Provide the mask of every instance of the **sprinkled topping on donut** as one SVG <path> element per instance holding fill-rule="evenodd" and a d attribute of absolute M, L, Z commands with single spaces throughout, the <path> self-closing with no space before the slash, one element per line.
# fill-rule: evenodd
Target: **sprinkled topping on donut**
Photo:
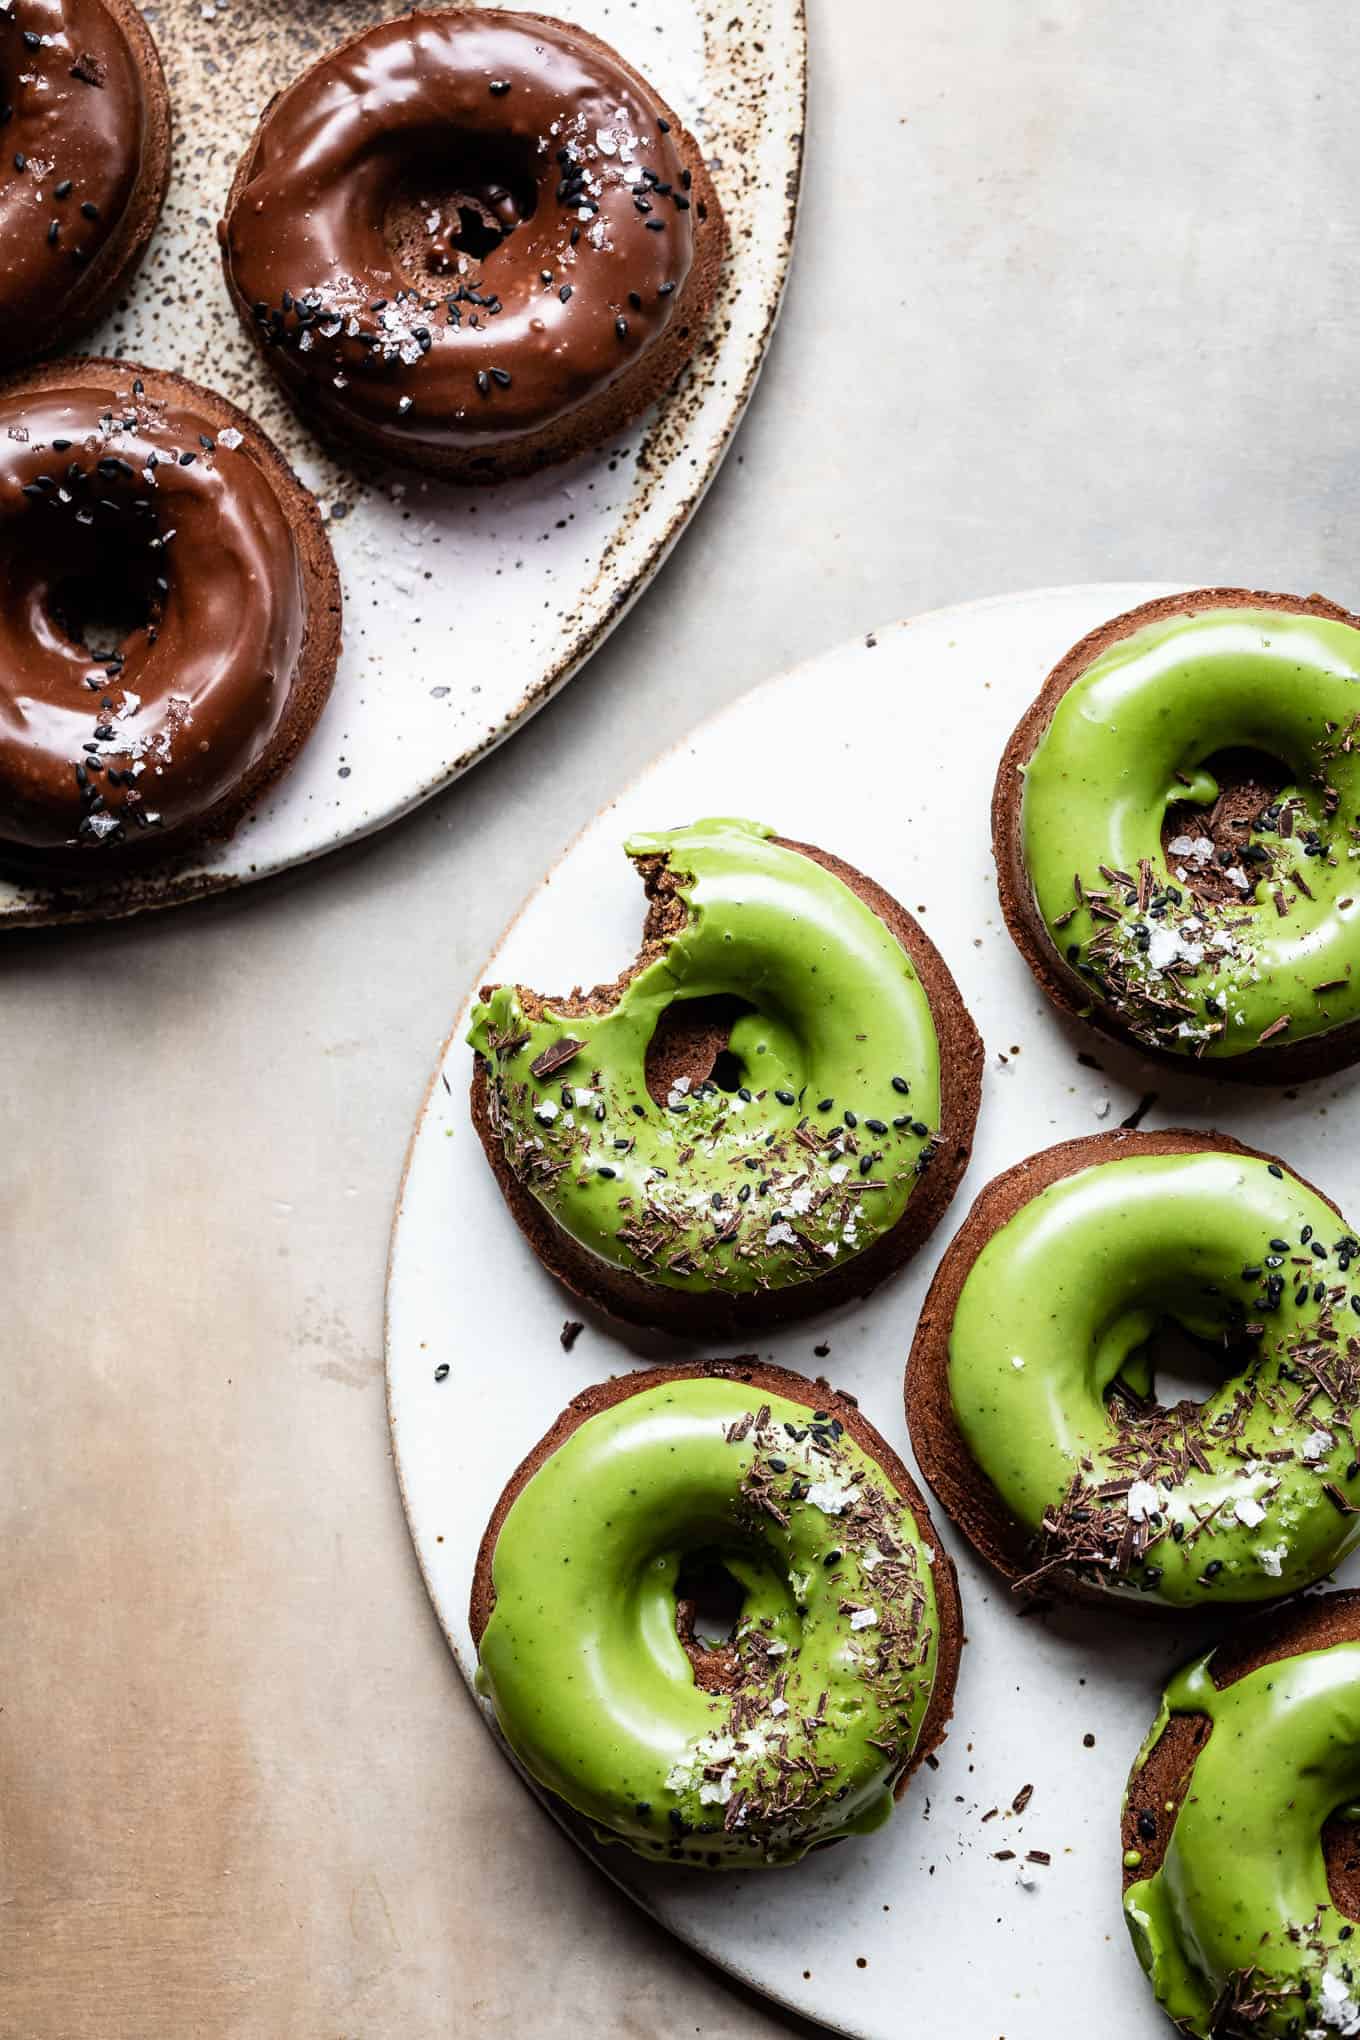
<path fill-rule="evenodd" d="M 173 379 L 151 390 L 141 374 L 117 364 L 81 363 L 66 378 L 52 370 L 0 396 L 0 550 L 10 597 L 0 621 L 0 843 L 13 855 L 67 853 L 105 858 L 201 824 L 263 762 L 292 715 L 320 574 L 334 571 L 319 531 L 299 537 L 306 520 L 301 490 L 262 442 L 248 447 L 243 429 L 192 407 L 200 393 Z M 310 651 L 328 660 L 316 704 L 329 684 L 335 651 L 333 617 L 311 637 Z"/>
<path fill-rule="evenodd" d="M 496 987 L 474 1012 L 471 1039 L 487 1069 L 489 1125 L 515 1178 L 591 1253 L 665 1287 L 748 1291 L 806 1283 L 870 1246 L 897 1223 L 938 1150 L 941 1102 L 939 1052 L 929 999 L 902 946 L 868 906 L 826 869 L 747 822 L 716 821 L 629 842 L 651 900 L 645 949 L 632 975 L 615 986 L 550 1002 L 520 987 Z M 710 1050 L 705 1068 L 658 1078 L 653 1042 L 664 1015 L 683 1024 L 696 994 L 728 1002 L 720 1052 Z"/>
<path fill-rule="evenodd" d="M 1105 1136 L 1052 1151 L 987 1187 L 936 1280 L 950 1304 L 924 1313 L 908 1384 L 914 1437 L 928 1476 L 988 1555 L 1004 1563 L 1018 1591 L 1079 1587 L 1153 1596 L 1175 1605 L 1274 1599 L 1318 1580 L 1355 1544 L 1360 1526 L 1360 1275 L 1360 1243 L 1316 1192 L 1265 1159 L 1199 1137 L 1127 1135 L 1112 1159 Z M 1207 1347 L 1217 1379 L 1202 1400 L 1158 1398 L 1151 1340 L 1169 1323 Z M 924 1382 L 945 1367 L 953 1442 L 928 1410 Z"/>
<path fill-rule="evenodd" d="M 10 366 L 74 334 L 93 317 L 123 279 L 151 229 L 169 168 L 165 90 L 152 42 L 136 8 L 109 0 L 0 0 L 0 367 Z"/>
<path fill-rule="evenodd" d="M 281 379 L 340 423 L 386 439 L 395 452 L 485 453 L 531 438 L 583 411 L 638 366 L 676 320 L 712 200 L 695 196 L 688 140 L 663 119 L 647 85 L 592 36 L 536 17 L 483 9 L 403 17 L 360 34 L 312 69 L 273 105 L 233 190 L 222 235 L 227 273 L 242 312 Z"/>
<path fill-rule="evenodd" d="M 1317 1067 L 1348 1059 L 1342 1030 L 1360 1017 L 1360 920 L 1355 865 L 1360 849 L 1360 627 L 1330 604 L 1210 591 L 1133 612 L 1063 661 L 1013 740 L 997 786 L 1003 904 L 1024 948 L 1067 1002 L 1158 1052 L 1213 1060 L 1290 1053 L 1311 1040 Z M 1338 1036 L 1333 1055 L 1317 1037 Z"/>
<path fill-rule="evenodd" d="M 714 1372 L 660 1381 L 653 1376 L 580 1424 L 521 1484 L 494 1537 L 494 1604 L 479 1637 L 481 1682 L 522 1761 L 613 1838 L 644 1853 L 715 1866 L 793 1861 L 815 1842 L 875 1826 L 888 1816 L 893 1790 L 913 1761 L 941 1679 L 942 1606 L 953 1607 L 952 1576 L 937 1584 L 927 1522 L 866 1448 L 867 1426 L 852 1438 L 837 1397 L 817 1408 Z M 698 1597 L 724 1583 L 737 1602 L 723 1637 Z M 554 1567 L 554 1618 L 545 1624 L 540 1578 Z M 577 1676 L 584 1661 L 610 1667 L 606 1682 Z M 485 1577 L 474 1595 L 474 1627 L 480 1627 Z M 641 1662 L 636 1639 L 653 1638 Z"/>

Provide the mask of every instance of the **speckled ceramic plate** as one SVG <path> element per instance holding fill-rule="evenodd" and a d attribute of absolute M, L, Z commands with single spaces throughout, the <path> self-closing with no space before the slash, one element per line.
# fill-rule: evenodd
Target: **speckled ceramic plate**
<path fill-rule="evenodd" d="M 521 980 L 545 989 L 609 980 L 636 950 L 643 896 L 620 847 L 629 830 L 716 813 L 748 813 L 849 858 L 917 913 L 949 962 L 987 1043 L 987 1078 L 973 1164 L 950 1215 L 914 1265 L 863 1304 L 760 1339 L 763 1355 L 849 1389 L 905 1457 L 902 1372 L 921 1301 L 939 1255 L 979 1187 L 1000 1169 L 1057 1140 L 1116 1126 L 1142 1107 L 1145 1126 L 1222 1123 L 1244 1140 L 1282 1153 L 1353 1213 L 1360 1207 L 1352 1113 L 1360 1078 L 1353 1074 L 1288 1094 L 1165 1074 L 1057 1020 L 1012 946 L 998 911 L 989 846 L 989 791 L 1004 740 L 1056 657 L 1096 623 L 1166 589 L 1118 584 L 1000 598 L 882 630 L 754 691 L 661 761 L 584 831 L 475 980 Z M 897 2040 L 905 2030 L 975 2040 L 1158 2040 L 1166 2031 L 1127 1942 L 1120 1909 L 1119 1804 L 1125 1777 L 1168 1669 L 1206 1641 L 1206 1627 L 1060 1613 L 1023 1618 L 937 1512 L 937 1526 L 960 1564 L 967 1632 L 954 1723 L 936 1770 L 920 1774 L 885 1832 L 840 1844 L 786 1871 L 705 1875 L 658 1868 L 571 1830 L 600 1867 L 680 1938 L 779 2001 L 864 2040 Z M 392 1433 L 408 1518 L 430 1593 L 464 1676 L 474 1669 L 466 1606 L 478 1539 L 505 1478 L 577 1390 L 632 1365 L 700 1351 L 591 1319 L 569 1353 L 558 1335 L 582 1310 L 540 1270 L 503 1205 L 468 1119 L 469 1051 L 460 1014 L 413 1139 L 391 1250 L 387 1352 Z M 1051 1855 L 1049 1866 L 1016 1868 L 1030 1849 Z"/>
<path fill-rule="evenodd" d="M 0 880 L 0 926 L 126 914 L 235 886 L 321 854 L 382 827 L 454 781 L 544 704 L 584 663 L 656 573 L 715 475 L 752 391 L 777 314 L 792 248 L 801 165 L 806 63 L 804 0 L 580 0 L 539 0 L 539 10 L 567 14 L 634 60 L 683 115 L 703 144 L 732 227 L 733 255 L 704 350 L 674 393 L 598 454 L 510 485 L 462 490 L 408 473 L 340 465 L 294 419 L 241 334 L 221 277 L 215 228 L 237 161 L 269 97 L 343 35 L 399 11 L 393 0 L 162 0 L 145 8 L 168 68 L 177 129 L 175 174 L 165 218 L 126 308 L 92 334 L 87 351 L 116 353 L 189 375 L 241 403 L 275 439 L 323 504 L 345 585 L 345 645 L 333 698 L 300 760 L 224 846 L 135 880 L 51 896 Z"/>

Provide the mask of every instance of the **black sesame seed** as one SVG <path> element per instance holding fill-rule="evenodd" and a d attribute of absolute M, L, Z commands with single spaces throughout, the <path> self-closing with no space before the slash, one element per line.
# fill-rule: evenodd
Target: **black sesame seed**
<path fill-rule="evenodd" d="M 621 315 L 615 318 L 615 331 L 620 340 L 627 339 L 629 329 L 627 320 Z"/>
<path fill-rule="evenodd" d="M 505 80 L 492 80 L 489 89 L 492 96 L 501 97 L 506 95 L 511 89 L 511 81 Z"/>
<path fill-rule="evenodd" d="M 781 1088 L 776 1090 L 775 1095 L 778 1102 L 785 1105 L 793 1105 L 796 1101 L 795 1094 L 789 1090 Z"/>

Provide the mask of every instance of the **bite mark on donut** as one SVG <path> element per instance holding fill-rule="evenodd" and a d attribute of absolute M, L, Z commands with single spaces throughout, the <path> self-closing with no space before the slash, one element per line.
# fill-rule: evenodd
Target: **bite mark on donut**
<path fill-rule="evenodd" d="M 939 1222 L 967 1168 L 981 1095 L 983 1045 L 947 965 L 916 920 L 882 887 L 837 857 L 805 842 L 775 836 L 774 842 L 816 862 L 842 882 L 884 922 L 910 959 L 927 995 L 939 1045 L 941 1112 L 934 1154 L 897 1223 L 862 1251 L 806 1282 L 733 1295 L 662 1287 L 582 1249 L 520 1182 L 508 1162 L 493 1107 L 490 1071 L 475 1057 L 470 1089 L 473 1122 L 502 1195 L 530 1246 L 548 1271 L 580 1298 L 624 1320 L 680 1334 L 739 1335 L 759 1326 L 783 1322 L 865 1295 L 904 1263 Z M 552 1000 L 519 985 L 514 989 L 527 1014 L 538 1021 L 548 1008 L 563 1017 L 611 1010 L 631 982 L 684 925 L 689 910 L 679 888 L 692 884 L 692 874 L 670 868 L 664 855 L 633 859 L 644 883 L 648 903 L 642 944 L 635 962 L 614 982 Z M 690 1035 L 682 1052 L 696 1067 L 704 1051 Z M 485 984 L 479 994 L 485 1002 L 498 987 Z"/>

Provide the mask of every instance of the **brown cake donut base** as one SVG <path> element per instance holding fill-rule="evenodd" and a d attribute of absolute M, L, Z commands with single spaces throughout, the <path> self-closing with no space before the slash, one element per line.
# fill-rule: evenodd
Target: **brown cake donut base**
<path fill-rule="evenodd" d="M 1121 1129 L 1060 1143 L 1009 1168 L 983 1188 L 939 1265 L 923 1307 L 907 1365 L 904 1400 L 913 1450 L 926 1482 L 952 1521 L 989 1565 L 1015 1586 L 1034 1570 L 1032 1534 L 1015 1518 L 971 1454 L 956 1419 L 949 1384 L 949 1340 L 961 1292 L 973 1266 L 995 1233 L 1045 1189 L 1088 1168 L 1120 1159 L 1196 1153 L 1225 1153 L 1288 1165 L 1223 1133 L 1178 1129 L 1144 1132 Z M 1042 1590 L 1072 1600 L 1130 1612 L 1178 1617 L 1196 1612 L 1169 1607 L 1154 1596 L 1120 1597 L 1054 1569 L 1045 1575 Z M 1290 1168 L 1287 1173 L 1336 1211 L 1333 1200 Z"/>
<path fill-rule="evenodd" d="M 477 1057 L 471 1083 L 472 1120 L 506 1202 L 530 1246 L 548 1271 L 585 1302 L 623 1320 L 684 1336 L 736 1334 L 797 1319 L 864 1296 L 900 1267 L 933 1230 L 946 1210 L 969 1163 L 981 1094 L 983 1045 L 947 965 L 914 918 L 882 888 L 849 865 L 812 845 L 777 837 L 773 840 L 824 867 L 857 895 L 895 935 L 922 980 L 938 1037 L 941 1084 L 940 1146 L 896 1225 L 863 1251 L 814 1279 L 782 1288 L 734 1295 L 675 1289 L 614 1266 L 578 1244 L 515 1178 L 491 1123 L 488 1067 Z M 676 1075 L 707 1078 L 730 1030 L 713 1018 L 711 1002 L 701 1001 L 692 1032 L 684 1025 L 684 1006 L 670 1009 L 674 1017 L 648 1060 L 648 1089 L 662 1100 Z M 578 1011 L 608 1011 L 629 981 L 655 956 L 672 902 L 653 896 L 641 955 L 623 979 L 576 1000 Z M 570 1012 L 573 1001 L 532 997 L 532 1004 Z"/>
<path fill-rule="evenodd" d="M 470 1628 L 478 1649 L 495 1604 L 492 1570 L 497 1538 L 510 1508 L 533 1475 L 588 1419 L 637 1395 L 687 1379 L 721 1379 L 749 1386 L 754 1398 L 776 1396 L 838 1419 L 854 1442 L 880 1468 L 890 1485 L 907 1503 L 922 1538 L 935 1552 L 932 1570 L 939 1632 L 935 1683 L 916 1746 L 894 1789 L 899 1799 L 915 1771 L 945 1738 L 952 1713 L 964 1629 L 956 1570 L 935 1529 L 927 1503 L 898 1456 L 850 1398 L 828 1386 L 750 1357 L 661 1367 L 614 1378 L 588 1388 L 576 1396 L 546 1434 L 513 1473 L 495 1507 L 479 1547 L 470 1598 Z"/>
<path fill-rule="evenodd" d="M 1145 603 L 1097 627 L 1072 648 L 1055 667 L 1012 734 L 1000 761 L 992 801 L 992 834 L 1000 903 L 1011 936 L 1042 990 L 1058 1008 L 1159 1065 L 1196 1076 L 1264 1084 L 1286 1083 L 1335 1073 L 1360 1058 L 1360 1021 L 1290 1043 L 1278 1040 L 1234 1057 L 1193 1057 L 1150 1046 L 1132 1035 L 1067 967 L 1055 947 L 1036 903 L 1023 852 L 1023 772 L 1050 724 L 1061 697 L 1107 649 L 1149 624 L 1221 608 L 1266 608 L 1293 615 L 1310 615 L 1360 628 L 1360 618 L 1321 596 L 1296 597 L 1237 588 L 1206 588 Z"/>
<path fill-rule="evenodd" d="M 293 534 L 305 590 L 306 628 L 284 715 L 270 745 L 238 784 L 190 827 L 131 842 L 112 856 L 34 851 L 0 843 L 0 867 L 44 875 L 107 876 L 180 856 L 191 846 L 229 836 L 271 783 L 289 767 L 308 738 L 330 694 L 341 650 L 342 600 L 339 573 L 315 498 L 296 476 L 272 442 L 247 415 L 222 396 L 175 373 L 98 357 L 70 357 L 0 380 L 0 399 L 17 391 L 111 387 L 121 392 L 140 380 L 147 399 L 189 409 L 217 432 L 232 428 L 241 434 L 241 448 L 270 484 Z"/>
<path fill-rule="evenodd" d="M 1192 1785 L 1196 1758 L 1211 1734 L 1212 1722 L 1203 1714 L 1174 1714 L 1142 1768 L 1131 1771 L 1122 1819 L 1122 1849 L 1140 1852 L 1141 1862 L 1123 1867 L 1124 1890 L 1156 1873 L 1164 1860 L 1181 1806 Z M 1248 1674 L 1282 1659 L 1360 1640 L 1360 1592 L 1336 1591 L 1298 1602 L 1251 1623 L 1213 1651 L 1211 1677 L 1220 1691 Z M 1360 1922 L 1360 1832 L 1355 1824 L 1332 1818 L 1322 1829 L 1322 1843 L 1331 1896 L 1340 1913 Z M 1156 1835 L 1147 1839 L 1138 1831 L 1138 1816 L 1149 1812 L 1156 1823 Z"/>
<path fill-rule="evenodd" d="M 566 32 L 583 47 L 616 63 L 670 124 L 671 136 L 692 179 L 690 193 L 694 232 L 694 259 L 666 330 L 632 368 L 572 414 L 508 445 L 470 450 L 394 446 L 390 438 L 353 418 L 342 427 L 333 414 L 309 402 L 307 389 L 279 379 L 279 387 L 311 428 L 334 447 L 355 449 L 460 483 L 492 484 L 567 460 L 606 442 L 666 393 L 701 345 L 717 296 L 731 241 L 724 213 L 698 142 L 652 84 L 603 40 L 553 16 L 541 15 L 546 26 Z M 252 174 L 255 155 L 275 101 L 271 99 L 241 160 L 224 209 L 223 219 L 229 221 Z M 235 288 L 224 234 L 221 245 L 227 286 L 253 344 L 273 376 L 273 351 L 263 343 L 251 308 Z M 344 51 L 370 33 L 366 28 L 342 40 L 328 56 Z M 460 11 L 455 8 L 412 7 L 408 13 L 424 15 Z"/>
<path fill-rule="evenodd" d="M 145 130 L 141 171 L 121 224 L 84 271 L 80 288 L 51 320 L 41 320 L 0 343 L 0 371 L 5 373 L 58 347 L 68 347 L 111 308 L 134 278 L 160 218 L 170 179 L 172 152 L 172 113 L 168 87 L 157 45 L 135 0 L 100 0 L 103 7 L 124 35 L 143 86 Z"/>

